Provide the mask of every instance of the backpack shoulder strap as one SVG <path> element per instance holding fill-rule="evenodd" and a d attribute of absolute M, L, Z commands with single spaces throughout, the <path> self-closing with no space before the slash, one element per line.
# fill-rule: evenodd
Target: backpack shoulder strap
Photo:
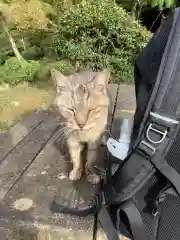
<path fill-rule="evenodd" d="M 125 203 L 121 205 L 117 212 L 117 227 L 118 225 L 119 226 L 121 221 L 120 216 L 122 211 L 126 216 L 127 218 L 128 219 L 132 234 L 133 238 L 133 240 L 138 240 L 143 239 L 148 240 L 148 237 L 146 233 L 145 228 L 141 215 L 139 211 L 135 205 L 132 201 L 126 201 Z M 108 240 L 119 240 L 119 237 L 117 231 L 118 227 L 116 229 L 109 214 L 105 206 L 104 205 L 98 215 L 98 218 L 101 225 L 107 236 Z"/>
<path fill-rule="evenodd" d="M 100 211 L 97 217 L 98 217 L 99 223 L 100 221 L 101 226 L 106 234 L 108 240 L 119 240 L 119 238 L 117 230 L 114 225 L 110 216 L 110 215 L 107 210 L 105 206 L 103 206 Z"/>

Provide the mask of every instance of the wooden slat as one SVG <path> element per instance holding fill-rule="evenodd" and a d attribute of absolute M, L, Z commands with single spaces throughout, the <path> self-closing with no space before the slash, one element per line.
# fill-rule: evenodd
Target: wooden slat
<path fill-rule="evenodd" d="M 58 122 L 54 121 L 54 117 L 52 117 L 50 122 L 50 118 L 49 116 L 49 121 L 45 121 L 45 117 L 40 124 L 39 124 L 16 146 L 4 159 L 1 163 L 0 166 L 0 200 L 1 200 L 25 170 L 44 146 L 49 139 L 52 135 L 53 131 L 57 128 L 58 124 Z"/>
<path fill-rule="evenodd" d="M 92 229 L 93 219 L 92 217 L 86 218 L 80 218 L 67 215 L 59 214 L 57 217 L 57 214 L 52 214 L 50 210 L 50 205 L 55 197 L 62 193 L 65 199 L 66 197 L 69 201 L 68 205 L 72 207 L 76 206 L 77 194 L 77 188 L 81 189 L 79 193 L 81 196 L 81 201 L 82 205 L 85 200 L 90 197 L 89 193 L 92 194 L 93 186 L 85 182 L 85 186 L 87 190 L 86 193 L 89 196 L 81 195 L 83 191 L 81 188 L 81 182 L 76 187 L 75 183 L 67 179 L 62 180 L 58 177 L 61 173 L 66 171 L 66 165 L 64 161 L 65 158 L 54 143 L 54 140 L 50 140 L 49 142 L 41 152 L 36 158 L 29 168 L 9 193 L 6 197 L 3 202 L 5 205 L 9 207 L 9 211 L 13 211 L 17 209 L 13 208 L 12 210 L 13 203 L 19 199 L 24 198 L 31 199 L 33 202 L 33 207 L 29 209 L 28 213 L 23 216 L 24 220 L 28 221 L 32 219 L 32 221 L 36 220 L 40 224 L 51 225 L 52 223 L 66 229 L 72 229 L 74 230 L 83 229 L 83 231 L 89 231 Z M 17 214 L 13 213 L 17 221 L 19 218 L 18 212 L 22 212 L 17 210 Z M 31 219 L 28 217 L 31 216 Z"/>
<path fill-rule="evenodd" d="M 134 85 L 120 85 L 119 87 L 119 91 L 117 100 L 116 109 L 116 115 L 119 115 L 122 119 L 131 117 L 134 112 L 136 108 L 135 88 Z"/>
<path fill-rule="evenodd" d="M 21 121 L 14 125 L 8 132 L 0 134 L 0 161 L 21 141 L 22 141 L 24 137 L 30 133 L 34 128 L 36 128 L 48 113 L 44 111 L 36 111 L 26 117 Z"/>
<path fill-rule="evenodd" d="M 119 87 L 116 105 L 112 130 L 112 134 L 115 138 L 120 136 L 120 126 L 122 122 L 123 119 L 132 117 L 133 113 L 134 114 L 136 106 L 135 96 L 134 85 L 120 85 Z"/>
<path fill-rule="evenodd" d="M 112 118 L 115 116 L 113 116 L 115 103 L 117 96 L 118 89 L 118 85 L 116 84 L 109 84 L 108 91 L 109 89 L 110 100 L 110 104 L 108 118 L 108 129 L 109 129 L 112 122 Z"/>

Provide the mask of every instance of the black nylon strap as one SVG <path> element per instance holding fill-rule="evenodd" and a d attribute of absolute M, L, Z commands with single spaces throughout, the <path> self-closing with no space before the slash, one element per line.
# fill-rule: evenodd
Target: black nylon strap
<path fill-rule="evenodd" d="M 125 164 L 120 170 L 116 172 L 112 178 L 113 178 L 113 182 L 110 186 L 105 188 L 106 197 L 108 201 L 108 202 L 117 203 L 121 203 L 126 201 L 134 196 L 146 183 L 151 177 L 154 173 L 156 171 L 153 164 L 148 160 L 146 156 L 138 151 L 133 151 L 128 160 L 128 164 Z"/>
<path fill-rule="evenodd" d="M 53 213 L 58 213 L 69 214 L 81 217 L 85 217 L 91 214 L 95 214 L 99 211 L 98 210 L 96 205 L 91 206 L 88 208 L 83 209 L 71 208 L 61 205 L 54 201 L 51 204 L 50 208 Z"/>
<path fill-rule="evenodd" d="M 71 208 L 62 204 L 55 200 L 52 202 L 50 206 L 50 210 L 54 213 L 60 213 L 69 214 L 81 217 L 87 217 L 89 215 L 93 215 L 97 214 L 100 210 L 102 206 L 103 205 L 105 200 L 104 199 L 104 193 L 102 192 L 100 192 L 95 198 L 91 205 L 90 205 L 86 208 L 81 209 L 75 208 Z"/>
<path fill-rule="evenodd" d="M 169 165 L 165 159 L 165 154 L 166 150 L 169 145 L 169 144 L 171 140 L 171 146 L 173 142 L 170 138 L 165 138 L 163 142 L 161 144 L 157 149 L 155 154 L 154 155 L 149 157 L 149 160 L 155 167 L 157 169 L 169 180 L 177 191 L 180 196 L 180 176 L 178 172 L 170 165 Z"/>
<path fill-rule="evenodd" d="M 127 218 L 128 218 L 132 233 L 133 239 L 134 240 L 139 240 L 143 239 L 144 240 L 148 240 L 148 238 L 145 230 L 144 223 L 143 223 L 141 215 L 137 208 L 132 201 L 127 201 L 129 202 L 124 203 L 120 208 L 117 214 L 118 214 L 119 217 L 120 215 L 121 210 L 122 211 L 126 214 Z M 120 216 L 119 219 L 118 219 L 120 222 Z M 121 222 L 117 223 L 120 224 L 120 223 Z"/>
<path fill-rule="evenodd" d="M 120 239 L 118 235 L 117 231 L 115 227 L 107 210 L 104 206 L 103 206 L 98 215 L 98 218 L 101 225 L 103 229 L 107 236 L 107 239 L 110 240 L 118 240 Z"/>
<path fill-rule="evenodd" d="M 120 207 L 117 213 L 118 218 L 117 223 L 118 227 L 120 224 L 120 214 L 122 210 L 126 215 L 129 221 L 133 238 L 133 240 L 148 240 L 142 219 L 140 213 L 135 205 L 130 201 L 128 201 Z M 108 240 L 119 240 L 119 237 L 117 231 L 106 208 L 103 206 L 101 210 L 98 215 L 98 218 L 102 227 L 106 234 Z"/>
<path fill-rule="evenodd" d="M 161 143 L 157 144 L 153 144 L 150 142 L 149 142 L 147 138 L 145 138 L 142 140 L 137 148 L 141 151 L 145 153 L 148 158 L 148 159 L 155 167 L 157 169 L 171 182 L 177 191 L 180 196 L 180 174 L 170 165 L 169 165 L 165 159 L 165 155 L 166 149 L 170 147 L 169 144 L 170 142 L 172 146 L 172 144 L 174 141 L 175 140 L 171 138 L 166 136 Z M 154 139 L 155 139 L 156 132 L 151 132 L 151 138 Z M 179 132 L 180 124 L 176 129 L 177 130 L 174 131 Z M 147 130 L 145 134 L 146 136 L 147 134 Z M 151 154 L 148 153 L 151 152 Z"/>
<path fill-rule="evenodd" d="M 153 159 L 152 157 L 151 161 L 158 170 L 171 182 L 178 193 L 180 196 L 180 176 L 177 171 L 164 160 L 164 158 L 159 156 L 159 159 L 158 157 Z"/>

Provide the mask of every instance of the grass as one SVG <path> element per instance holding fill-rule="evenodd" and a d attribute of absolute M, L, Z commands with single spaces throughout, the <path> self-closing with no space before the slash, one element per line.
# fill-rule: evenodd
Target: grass
<path fill-rule="evenodd" d="M 23 116 L 37 109 L 42 109 L 46 110 L 47 109 L 51 106 L 53 99 L 54 94 L 51 86 L 31 86 L 27 84 L 23 84 L 12 88 L 1 88 L 0 91 L 0 132 L 2 132 L 6 130 L 11 126 L 21 119 L 22 117 Z"/>

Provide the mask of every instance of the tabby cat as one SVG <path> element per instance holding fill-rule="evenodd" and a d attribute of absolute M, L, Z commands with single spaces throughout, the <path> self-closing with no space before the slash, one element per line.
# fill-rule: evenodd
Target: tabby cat
<path fill-rule="evenodd" d="M 52 78 L 55 82 L 57 91 L 56 92 L 56 97 L 55 102 L 64 121 L 63 133 L 68 145 L 71 158 L 73 164 L 73 168 L 69 175 L 70 180 L 76 180 L 80 179 L 83 173 L 83 169 L 85 168 L 88 180 L 94 183 L 99 182 L 100 178 L 94 171 L 92 171 L 94 163 L 97 158 L 98 147 L 103 133 L 107 124 L 109 100 L 107 87 L 110 75 L 108 71 L 97 72 L 87 71 L 66 76 L 52 68 L 51 73 Z M 88 144 L 88 148 L 86 166 L 84 167 L 80 157 L 84 142 Z"/>

